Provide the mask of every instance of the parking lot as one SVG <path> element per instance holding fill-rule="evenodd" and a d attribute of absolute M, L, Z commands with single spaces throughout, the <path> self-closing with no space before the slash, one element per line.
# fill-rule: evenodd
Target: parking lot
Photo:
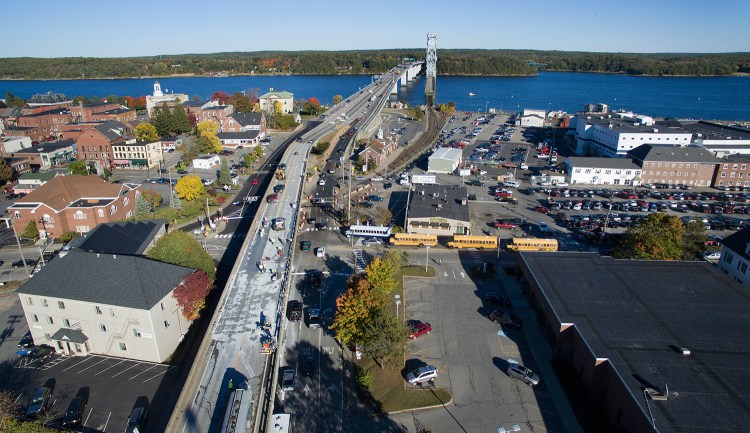
<path fill-rule="evenodd" d="M 162 431 L 167 420 L 161 417 L 169 414 L 170 409 L 168 401 L 175 384 L 178 371 L 176 367 L 160 364 L 96 355 L 77 357 L 54 355 L 35 361 L 14 355 L 16 338 L 4 342 L 2 349 L 3 371 L 0 388 L 11 391 L 16 397 L 16 401 L 24 408 L 37 387 L 44 386 L 50 387 L 51 393 L 46 419 L 51 420 L 49 424 L 59 427 L 68 404 L 76 396 L 87 396 L 88 402 L 83 413 L 81 432 L 123 432 L 129 416 L 135 406 L 142 405 L 148 408 L 149 416 L 147 432 Z M 16 301 L 3 314 L 3 318 L 10 318 L 7 323 L 16 323 L 14 311 L 21 308 Z M 26 324 L 22 323 L 12 331 L 12 335 L 23 335 Z"/>

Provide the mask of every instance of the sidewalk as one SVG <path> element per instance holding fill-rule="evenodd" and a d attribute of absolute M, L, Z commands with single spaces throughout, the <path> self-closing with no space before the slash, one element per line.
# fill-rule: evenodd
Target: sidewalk
<path fill-rule="evenodd" d="M 553 357 L 552 349 L 543 336 L 543 331 L 536 319 L 536 313 L 529 305 L 515 277 L 507 275 L 498 265 L 498 275 L 513 305 L 515 313 L 523 322 L 523 328 L 524 336 L 535 359 L 539 374 L 542 379 L 544 386 L 551 398 L 556 409 L 560 421 L 564 428 L 566 433 L 583 433 L 572 408 L 552 366 L 551 362 Z"/>

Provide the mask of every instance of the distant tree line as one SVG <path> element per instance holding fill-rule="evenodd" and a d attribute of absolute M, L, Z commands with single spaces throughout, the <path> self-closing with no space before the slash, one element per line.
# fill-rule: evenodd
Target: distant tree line
<path fill-rule="evenodd" d="M 408 49 L 337 51 L 277 51 L 168 55 L 147 57 L 110 58 L 0 58 L 0 79 L 46 79 L 111 78 L 192 74 L 197 75 L 221 73 L 234 74 L 295 74 L 299 75 L 374 74 L 385 72 L 405 58 L 424 59 L 425 49 Z M 620 73 L 639 75 L 728 75 L 738 72 L 750 72 L 750 53 L 690 54 L 638 54 L 511 50 L 445 49 L 438 52 L 438 73 L 444 75 L 475 75 L 498 76 L 535 75 L 537 69 L 568 71 Z"/>

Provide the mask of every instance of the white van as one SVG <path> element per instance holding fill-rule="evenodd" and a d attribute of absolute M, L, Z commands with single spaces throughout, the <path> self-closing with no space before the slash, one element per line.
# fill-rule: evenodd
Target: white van
<path fill-rule="evenodd" d="M 521 169 L 524 170 L 528 170 L 529 168 L 527 164 L 523 163 L 521 163 L 520 166 Z"/>
<path fill-rule="evenodd" d="M 520 181 L 512 180 L 507 180 L 502 183 L 506 186 L 516 188 L 520 187 L 521 183 Z"/>
<path fill-rule="evenodd" d="M 325 253 L 326 251 L 324 247 L 318 247 L 316 251 L 316 256 L 319 258 L 325 258 Z"/>

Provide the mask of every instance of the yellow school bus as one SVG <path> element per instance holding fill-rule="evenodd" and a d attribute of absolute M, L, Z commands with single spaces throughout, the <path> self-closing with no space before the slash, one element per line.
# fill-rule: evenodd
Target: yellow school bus
<path fill-rule="evenodd" d="M 558 243 L 556 239 L 525 238 L 512 238 L 507 245 L 507 251 L 537 251 L 554 252 L 558 251 Z"/>
<path fill-rule="evenodd" d="M 420 247 L 428 246 L 432 247 L 437 246 L 438 242 L 437 235 L 422 234 L 418 234 L 396 233 L 390 238 L 389 243 L 392 246 L 415 246 Z"/>
<path fill-rule="evenodd" d="M 448 247 L 460 249 L 467 248 L 473 248 L 481 250 L 484 249 L 494 249 L 498 247 L 498 238 L 493 236 L 456 235 L 454 234 L 453 240 L 448 242 Z"/>

